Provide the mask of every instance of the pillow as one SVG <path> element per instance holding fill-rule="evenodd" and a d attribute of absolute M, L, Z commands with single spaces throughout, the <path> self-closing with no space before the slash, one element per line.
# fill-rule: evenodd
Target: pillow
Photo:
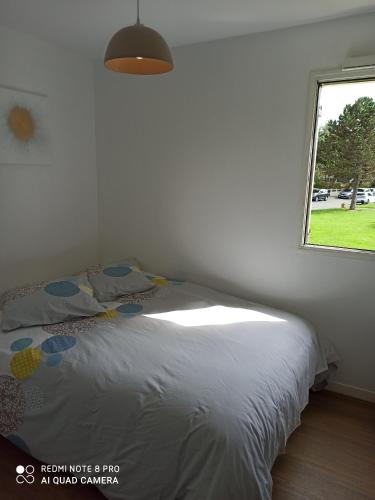
<path fill-rule="evenodd" d="M 1 301 L 3 305 L 2 324 L 3 331 L 10 331 L 22 327 L 53 324 L 82 317 L 92 316 L 105 310 L 93 296 L 93 291 L 86 274 L 80 275 L 47 282 L 42 282 L 13 289 L 4 292 Z"/>
<path fill-rule="evenodd" d="M 135 259 L 126 259 L 126 260 L 106 266 L 96 266 L 87 270 L 89 280 L 94 290 L 95 297 L 101 302 L 111 301 L 116 299 L 117 297 L 140 292 L 148 290 L 154 286 L 140 269 Z"/>

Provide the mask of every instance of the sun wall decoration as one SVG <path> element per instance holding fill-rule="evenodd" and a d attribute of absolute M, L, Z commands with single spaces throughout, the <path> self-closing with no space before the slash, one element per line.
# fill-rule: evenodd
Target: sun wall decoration
<path fill-rule="evenodd" d="M 48 122 L 47 96 L 31 92 L 0 86 L 0 164 L 7 164 L 32 165 L 45 165 L 50 164 L 51 160 L 50 142 Z"/>
<path fill-rule="evenodd" d="M 9 111 L 8 118 L 8 127 L 10 131 L 14 134 L 15 138 L 21 141 L 26 143 L 31 141 L 35 135 L 36 129 L 36 125 L 31 111 L 21 106 L 16 105 Z"/>

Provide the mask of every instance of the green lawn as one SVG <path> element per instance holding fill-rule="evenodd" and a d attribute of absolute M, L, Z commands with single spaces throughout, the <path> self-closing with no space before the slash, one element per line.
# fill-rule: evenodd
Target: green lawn
<path fill-rule="evenodd" d="M 371 250 L 375 250 L 375 204 L 370 204 L 365 207 L 361 206 L 354 211 L 343 209 L 312 210 L 311 214 L 310 225 L 310 234 L 308 242 L 310 244 Z"/>

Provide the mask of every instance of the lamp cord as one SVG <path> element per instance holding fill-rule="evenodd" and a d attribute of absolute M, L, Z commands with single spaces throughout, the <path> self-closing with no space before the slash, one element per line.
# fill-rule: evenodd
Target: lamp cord
<path fill-rule="evenodd" d="M 141 24 L 140 23 L 140 11 L 139 4 L 139 0 L 137 0 L 137 25 Z"/>

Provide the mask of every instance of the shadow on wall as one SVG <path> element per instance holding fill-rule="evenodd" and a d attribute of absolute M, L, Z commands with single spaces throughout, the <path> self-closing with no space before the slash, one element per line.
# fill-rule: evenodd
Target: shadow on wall
<path fill-rule="evenodd" d="M 85 269 L 91 265 L 97 264 L 96 247 L 94 250 L 92 240 L 85 240 L 78 246 L 72 247 L 59 254 L 50 256 L 45 256 L 28 260 L 12 260 L 11 255 L 7 260 L 6 265 L 3 261 L 0 266 L 0 293 L 6 289 L 22 285 L 27 283 L 53 279 L 74 274 Z"/>

